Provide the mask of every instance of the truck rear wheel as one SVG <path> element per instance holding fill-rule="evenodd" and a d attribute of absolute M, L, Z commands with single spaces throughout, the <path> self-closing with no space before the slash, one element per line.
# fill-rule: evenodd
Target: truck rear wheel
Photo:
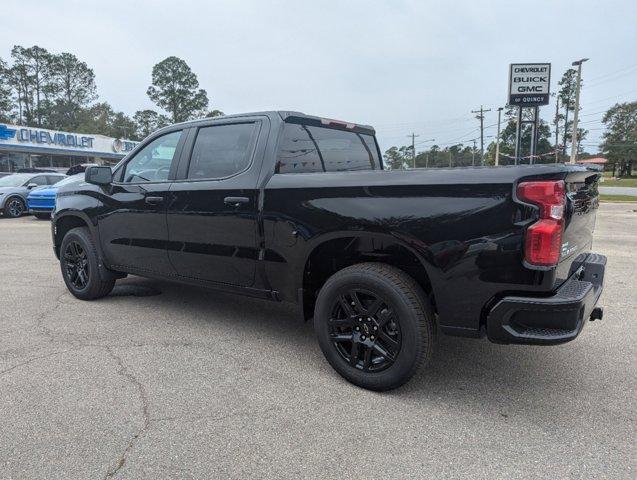
<path fill-rule="evenodd" d="M 60 264 L 63 278 L 68 289 L 76 297 L 83 300 L 91 300 L 103 297 L 109 294 L 113 289 L 115 282 L 114 278 L 102 280 L 99 270 L 99 257 L 93 239 L 87 227 L 78 227 L 70 230 L 64 237 L 60 249 Z"/>
<path fill-rule="evenodd" d="M 345 268 L 329 278 L 319 293 L 315 307 L 314 326 L 321 349 L 331 366 L 347 380 L 363 388 L 381 391 L 396 388 L 408 381 L 416 372 L 419 367 L 427 363 L 431 357 L 434 342 L 435 322 L 433 311 L 422 288 L 406 273 L 392 266 L 376 263 L 362 263 Z"/>

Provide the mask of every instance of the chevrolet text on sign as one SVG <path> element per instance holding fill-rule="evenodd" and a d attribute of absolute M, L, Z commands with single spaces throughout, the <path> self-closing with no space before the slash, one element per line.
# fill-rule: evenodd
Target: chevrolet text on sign
<path fill-rule="evenodd" d="M 530 63 L 528 64 L 511 64 L 509 78 L 509 105 L 514 106 L 530 106 L 547 105 L 549 102 L 550 86 L 550 75 L 551 63 Z"/>

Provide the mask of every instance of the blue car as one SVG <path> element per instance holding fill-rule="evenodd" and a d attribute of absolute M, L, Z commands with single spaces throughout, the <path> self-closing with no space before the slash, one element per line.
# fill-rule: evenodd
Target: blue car
<path fill-rule="evenodd" d="M 67 178 L 53 185 L 45 186 L 33 189 L 29 194 L 27 198 L 27 205 L 29 213 L 33 214 L 37 219 L 50 219 L 52 213 L 55 207 L 56 196 L 58 188 L 61 186 L 77 182 L 83 181 L 84 177 L 84 172 Z"/>

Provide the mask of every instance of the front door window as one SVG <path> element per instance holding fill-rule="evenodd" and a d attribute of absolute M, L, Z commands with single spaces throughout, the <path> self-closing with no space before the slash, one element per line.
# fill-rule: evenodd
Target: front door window
<path fill-rule="evenodd" d="M 147 145 L 140 151 L 126 164 L 122 180 L 125 183 L 163 182 L 167 180 L 170 169 L 182 131 L 175 131 L 162 136 L 154 140 Z"/>

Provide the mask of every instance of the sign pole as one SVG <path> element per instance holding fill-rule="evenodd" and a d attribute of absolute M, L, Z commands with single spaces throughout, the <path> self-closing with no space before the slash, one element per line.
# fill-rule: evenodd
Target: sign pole
<path fill-rule="evenodd" d="M 515 165 L 518 165 L 520 160 L 520 151 L 521 135 L 522 113 L 522 106 L 518 107 L 518 111 L 516 127 L 516 132 L 515 155 Z"/>
<path fill-rule="evenodd" d="M 539 106 L 534 106 L 533 109 L 532 135 L 531 137 L 530 160 L 530 164 L 535 163 L 535 159 L 537 148 L 538 118 L 539 110 Z"/>

